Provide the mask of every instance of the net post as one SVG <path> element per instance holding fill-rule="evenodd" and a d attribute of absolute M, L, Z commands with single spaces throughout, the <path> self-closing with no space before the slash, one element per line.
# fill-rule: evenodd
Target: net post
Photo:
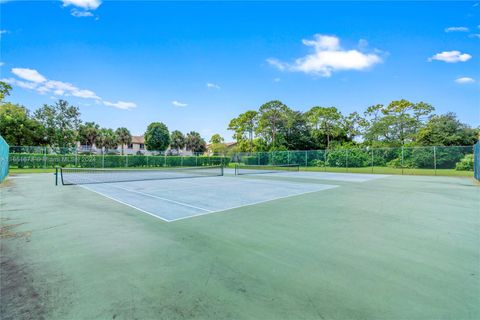
<path fill-rule="evenodd" d="M 55 186 L 58 186 L 58 166 L 56 166 L 55 169 Z"/>

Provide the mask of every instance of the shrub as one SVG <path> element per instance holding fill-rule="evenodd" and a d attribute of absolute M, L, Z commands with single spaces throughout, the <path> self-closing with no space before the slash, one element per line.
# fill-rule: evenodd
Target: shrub
<path fill-rule="evenodd" d="M 325 163 L 324 161 L 320 160 L 316 159 L 318 160 L 312 160 L 310 163 L 311 166 L 320 167 L 324 167 Z"/>
<path fill-rule="evenodd" d="M 458 162 L 457 162 L 455 166 L 455 170 L 462 171 L 473 171 L 474 167 L 474 158 L 473 154 L 467 154 Z"/>
<path fill-rule="evenodd" d="M 371 156 L 365 150 L 359 149 L 348 149 L 350 150 L 342 149 L 338 149 L 336 150 L 332 150 L 327 153 L 327 165 L 334 167 L 365 167 L 371 165 Z"/>

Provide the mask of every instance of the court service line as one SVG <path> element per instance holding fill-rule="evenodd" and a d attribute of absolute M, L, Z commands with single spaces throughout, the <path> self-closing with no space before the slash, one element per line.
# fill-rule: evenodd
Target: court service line
<path fill-rule="evenodd" d="M 328 187 L 318 190 L 308 191 L 300 193 L 295 194 L 291 194 L 286 196 L 279 197 L 266 200 L 263 200 L 246 204 L 227 208 L 209 212 L 201 213 L 196 214 L 183 217 L 170 220 L 167 221 L 170 222 L 174 222 L 176 221 L 188 219 L 213 213 L 218 213 L 231 210 L 255 205 L 269 202 L 278 200 L 292 197 L 299 196 L 312 193 L 319 192 L 332 189 L 339 187 L 338 185 L 323 185 Z"/>
<path fill-rule="evenodd" d="M 207 212 L 214 212 L 211 210 L 207 209 L 181 202 L 161 197 L 151 194 L 126 188 L 115 185 L 110 185 L 113 187 L 121 189 L 130 192 L 135 193 L 149 197 L 150 197 L 168 202 L 174 203 L 182 206 L 189 207 L 195 209 L 201 210 Z"/>
<path fill-rule="evenodd" d="M 133 205 L 117 199 L 107 195 L 103 193 L 96 190 L 91 189 L 84 185 L 77 185 L 87 190 L 98 194 L 104 197 L 109 199 L 127 206 L 142 212 L 159 219 L 166 222 L 170 222 L 171 220 L 166 219 L 161 217 L 162 216 L 155 215 L 155 214 L 140 208 Z"/>

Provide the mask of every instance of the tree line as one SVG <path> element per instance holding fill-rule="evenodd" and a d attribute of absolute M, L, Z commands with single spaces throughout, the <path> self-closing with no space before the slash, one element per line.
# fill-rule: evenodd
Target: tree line
<path fill-rule="evenodd" d="M 246 111 L 230 121 L 228 128 L 234 132 L 233 138 L 237 141 L 237 150 L 244 152 L 288 150 L 299 150 L 330 149 L 345 146 L 393 147 L 406 146 L 465 146 L 472 145 L 478 140 L 480 128 L 472 128 L 468 125 L 459 121 L 453 112 L 439 115 L 433 113 L 434 107 L 428 103 L 422 102 L 415 103 L 403 99 L 392 101 L 387 105 L 379 104 L 368 107 L 363 113 L 355 112 L 345 115 L 335 107 L 328 107 L 316 106 L 305 112 L 294 110 L 277 100 L 267 102 L 255 110 Z"/>
<path fill-rule="evenodd" d="M 106 150 L 116 150 L 119 144 L 123 155 L 124 146 L 132 143 L 132 135 L 127 128 L 121 127 L 114 130 L 110 128 L 103 128 L 95 122 L 82 122 L 79 108 L 70 104 L 65 100 L 60 100 L 52 105 L 45 104 L 32 113 L 24 106 L 4 101 L 5 97 L 10 94 L 11 86 L 4 82 L 0 82 L 0 133 L 10 146 L 50 146 L 62 148 L 76 147 L 77 143 L 89 147 L 95 147 Z M 199 133 L 194 131 L 189 132 L 185 135 L 177 130 L 170 133 L 166 125 L 160 122 L 153 122 L 148 127 L 144 135 L 146 149 L 153 151 L 165 151 L 170 147 L 170 153 L 177 153 L 184 148 L 196 153 L 202 153 L 206 151 L 206 143 Z"/>

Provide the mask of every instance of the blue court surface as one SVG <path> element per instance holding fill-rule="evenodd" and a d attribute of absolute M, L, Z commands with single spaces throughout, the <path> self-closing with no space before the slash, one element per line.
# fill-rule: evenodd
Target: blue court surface
<path fill-rule="evenodd" d="M 335 185 L 312 183 L 299 183 L 287 181 L 276 181 L 261 179 L 247 179 L 236 177 L 218 176 L 220 177 L 207 177 L 191 179 L 181 179 L 107 183 L 85 185 L 79 186 L 68 186 L 64 188 L 76 188 L 81 187 L 97 193 L 112 200 L 119 202 L 143 212 L 169 222 L 202 215 L 289 197 L 336 188 Z"/>
<path fill-rule="evenodd" d="M 84 188 L 115 201 L 165 221 L 169 222 L 266 202 L 289 197 L 328 190 L 337 187 L 334 181 L 360 183 L 385 177 L 381 175 L 313 172 L 288 172 L 266 173 L 259 175 L 233 176 L 234 172 L 230 169 L 225 169 L 226 176 L 213 176 L 192 179 L 188 178 L 151 180 L 147 181 L 130 181 L 80 185 L 69 188 Z M 297 180 L 294 178 L 318 180 L 310 182 Z M 327 180 L 332 183 L 323 184 L 320 180 Z M 278 179 L 267 179 L 270 178 L 285 178 L 284 180 Z"/>

